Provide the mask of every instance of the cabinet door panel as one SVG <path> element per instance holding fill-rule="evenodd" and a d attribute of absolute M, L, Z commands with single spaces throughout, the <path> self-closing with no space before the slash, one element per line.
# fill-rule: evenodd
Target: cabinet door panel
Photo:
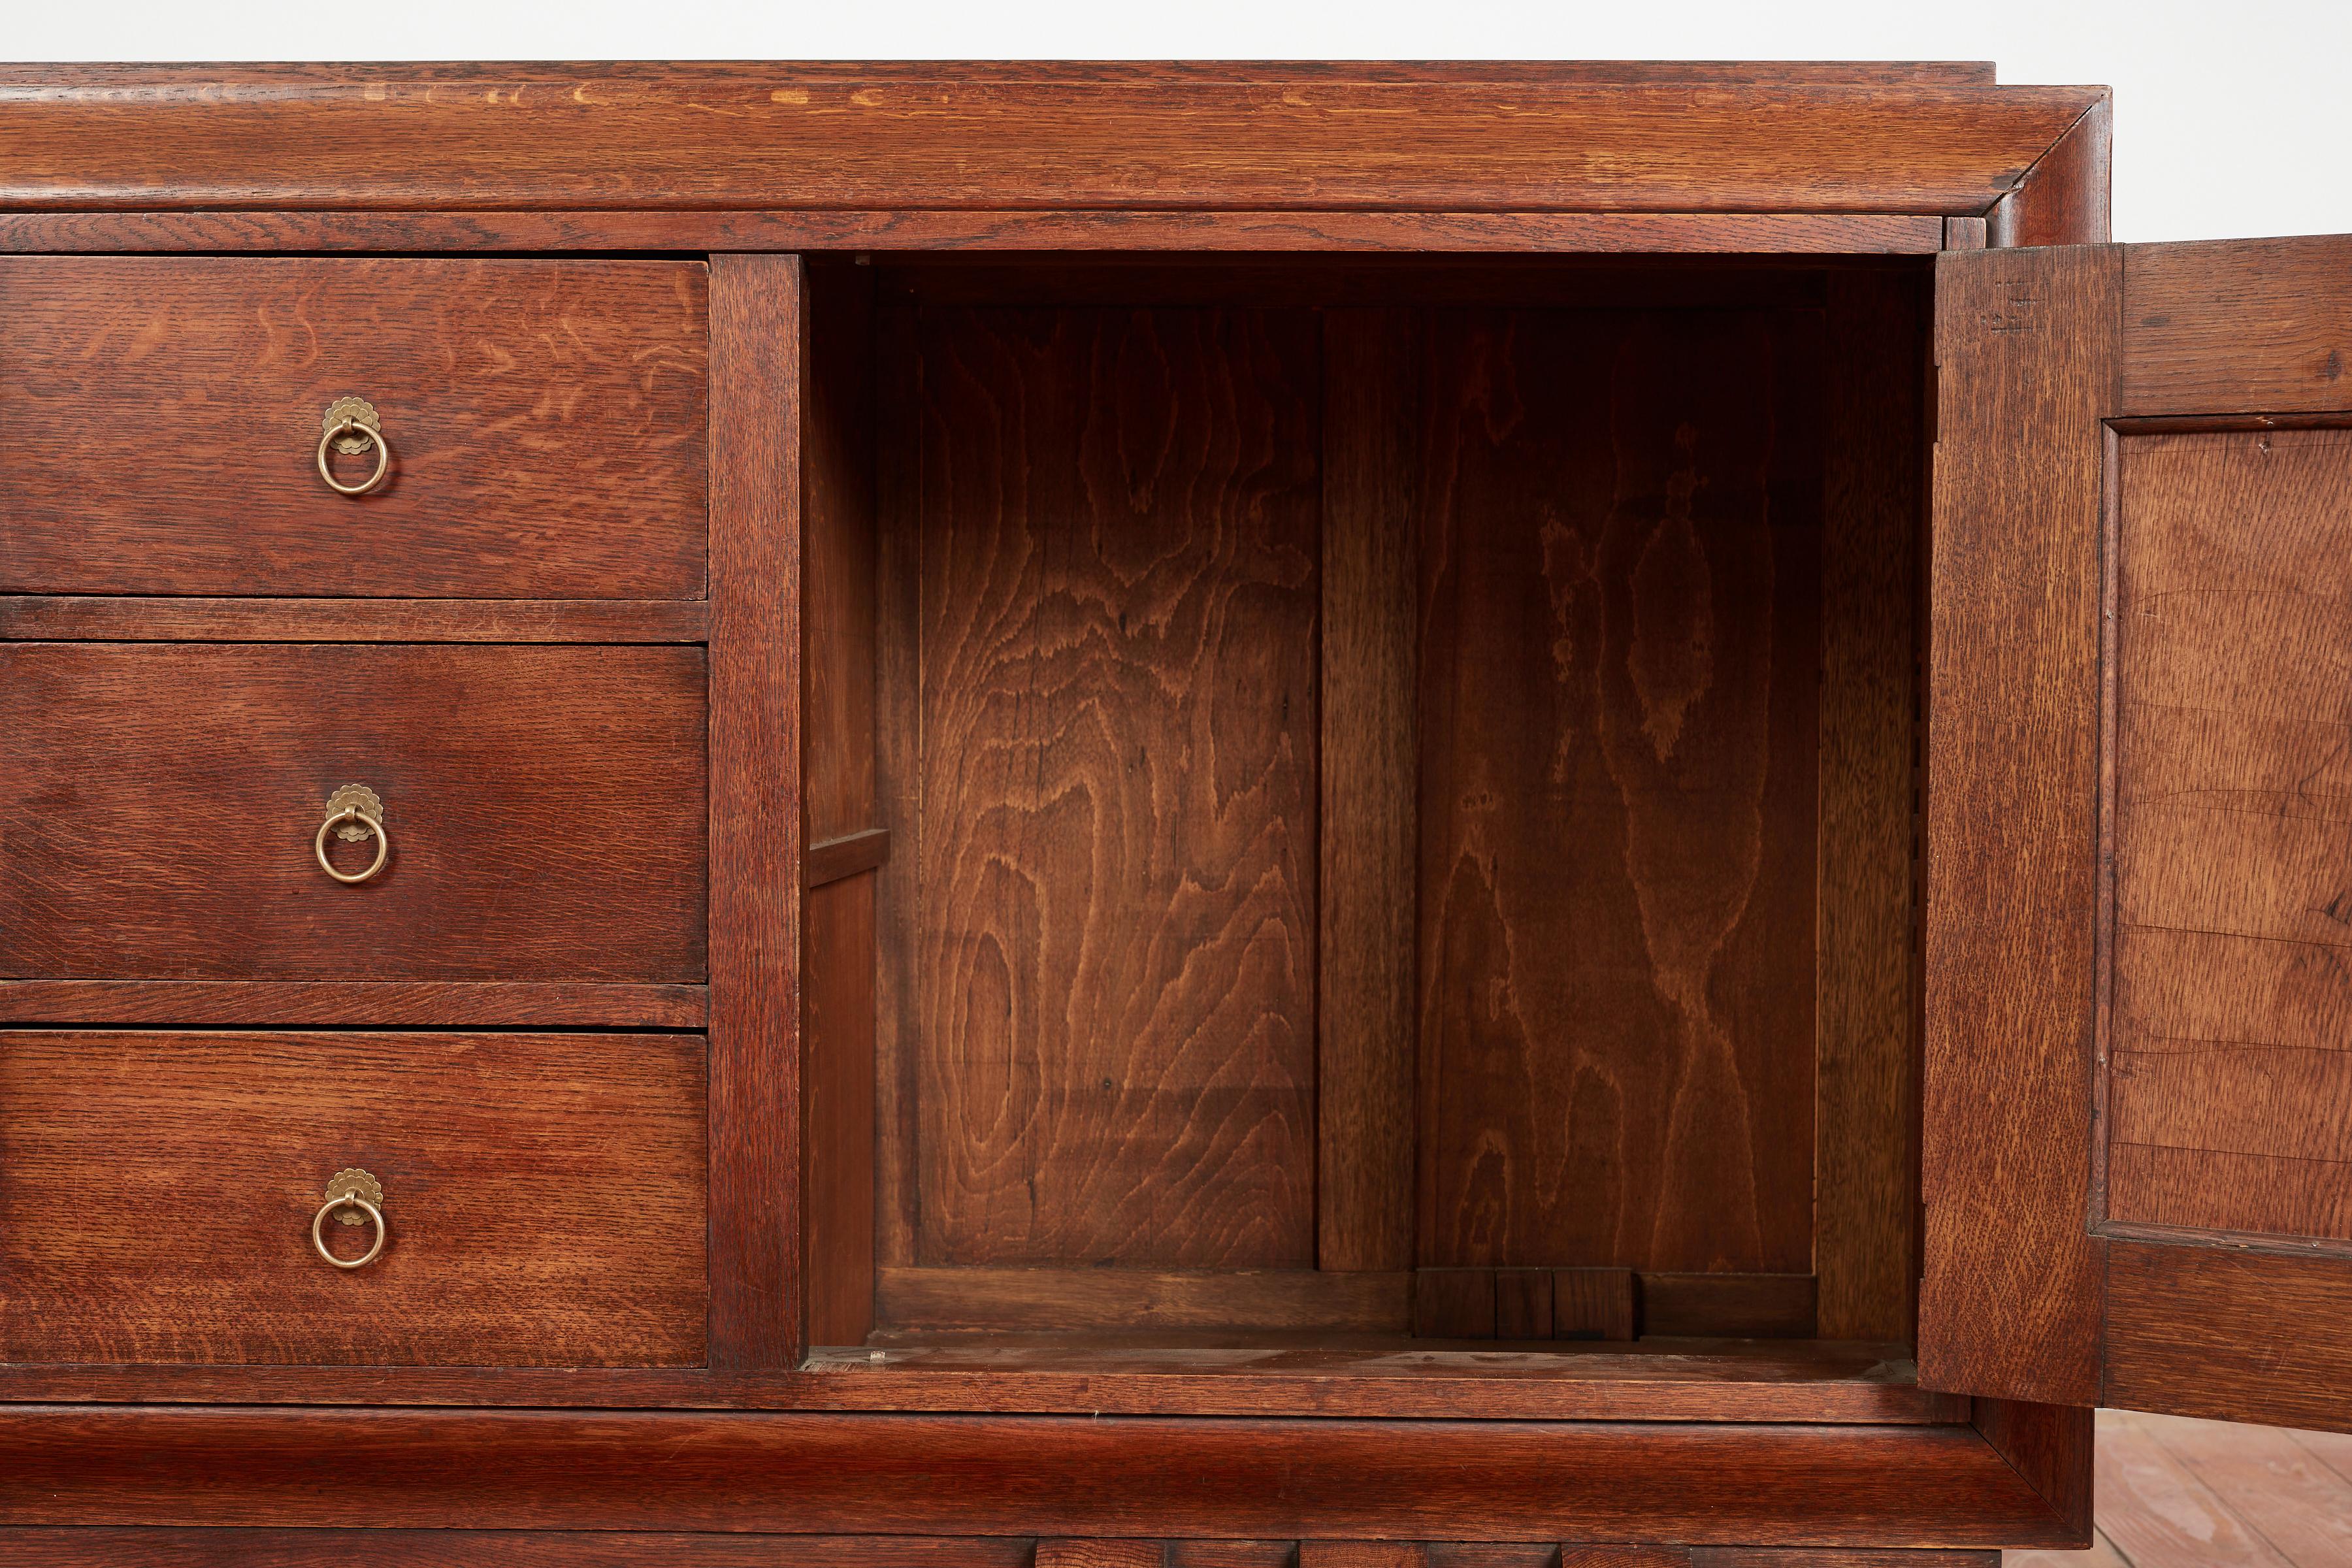
<path fill-rule="evenodd" d="M 1922 1384 L 1972 1394 L 2352 1428 L 2352 238 L 1980 253 L 1946 258 L 1938 279 L 1939 426 L 1929 700 L 1926 1276 L 1921 1324 Z"/>

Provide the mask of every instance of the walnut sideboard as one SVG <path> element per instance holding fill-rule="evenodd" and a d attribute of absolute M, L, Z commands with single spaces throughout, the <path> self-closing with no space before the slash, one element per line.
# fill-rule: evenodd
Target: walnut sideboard
<path fill-rule="evenodd" d="M 1119 1568 L 1984 1568 L 2005 1548 L 2086 1542 L 2095 1405 L 2345 1428 L 2352 1408 L 2352 240 L 2109 246 L 2105 90 L 2005 87 L 1974 65 L 954 66 L 44 67 L 0 68 L 0 1552 L 5 1563 Z"/>

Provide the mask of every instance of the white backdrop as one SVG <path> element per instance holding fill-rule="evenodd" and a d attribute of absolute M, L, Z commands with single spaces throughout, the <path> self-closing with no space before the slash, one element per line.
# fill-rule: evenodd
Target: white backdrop
<path fill-rule="evenodd" d="M 2007 83 L 2105 83 L 2116 89 L 2114 224 L 2116 239 L 2200 238 L 2352 230 L 2352 0 L 1948 0 L 1932 6 L 1896 0 L 1706 0 L 1602 5 L 1518 0 L 805 0 L 767 5 L 713 0 L 575 0 L 561 5 L 462 0 L 0 0 L 0 55 L 22 60 L 1119 58 L 1764 58 L 1993 59 Z"/>

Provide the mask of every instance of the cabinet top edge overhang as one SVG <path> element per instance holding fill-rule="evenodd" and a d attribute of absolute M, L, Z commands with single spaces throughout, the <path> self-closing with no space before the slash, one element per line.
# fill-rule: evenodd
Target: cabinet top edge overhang
<path fill-rule="evenodd" d="M 1982 216 L 2109 96 L 2105 87 L 2000 87 L 1983 64 L 1454 62 L 1419 64 L 944 63 L 919 64 L 0 65 L 0 209 L 41 210 L 1101 211 L 1511 213 L 1822 213 Z"/>

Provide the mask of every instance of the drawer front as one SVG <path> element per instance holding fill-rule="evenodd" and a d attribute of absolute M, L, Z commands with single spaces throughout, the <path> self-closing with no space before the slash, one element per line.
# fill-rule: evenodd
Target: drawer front
<path fill-rule="evenodd" d="M 18 644 L 0 646 L 0 975 L 7 978 L 589 981 L 696 984 L 706 978 L 707 657 L 696 647 L 471 647 Z M 327 828 L 331 795 L 349 784 L 373 792 L 389 847 L 379 873 L 355 885 L 331 879 L 317 853 L 348 877 L 365 872 L 380 842 L 352 817 Z"/>
<path fill-rule="evenodd" d="M 596 599 L 700 597 L 706 581 L 706 268 L 697 262 L 11 258 L 0 265 L 0 593 Z M 323 416 L 347 395 L 372 404 L 391 457 L 381 487 L 358 498 L 331 490 L 318 469 Z M 330 456 L 337 481 L 356 486 L 373 475 L 374 449 Z"/>
<path fill-rule="evenodd" d="M 0 1032 L 0 1359 L 12 1363 L 688 1366 L 705 1358 L 705 1044 L 699 1037 L 660 1035 L 184 1034 Z M 379 1184 L 385 1244 L 372 1263 L 339 1269 L 318 1255 L 311 1233 L 331 1177 L 362 1169 Z M 374 1223 L 349 1204 L 317 1227 L 338 1256 L 358 1258 L 375 1239 Z"/>

